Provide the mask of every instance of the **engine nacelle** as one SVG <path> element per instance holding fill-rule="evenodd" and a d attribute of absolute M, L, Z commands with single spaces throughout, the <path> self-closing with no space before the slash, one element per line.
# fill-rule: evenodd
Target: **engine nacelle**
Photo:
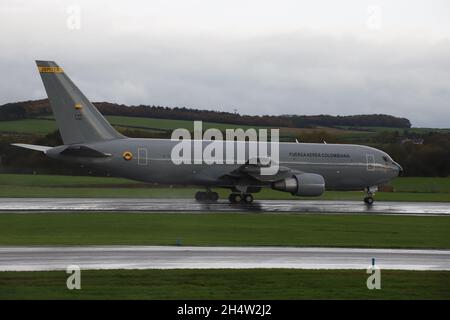
<path fill-rule="evenodd" d="M 289 192 L 293 195 L 302 196 L 320 196 L 325 190 L 325 183 L 324 179 L 321 175 L 317 174 L 309 173 L 303 173 L 301 174 L 293 175 L 293 176 L 273 183 L 272 186 L 273 189 L 281 191 Z"/>

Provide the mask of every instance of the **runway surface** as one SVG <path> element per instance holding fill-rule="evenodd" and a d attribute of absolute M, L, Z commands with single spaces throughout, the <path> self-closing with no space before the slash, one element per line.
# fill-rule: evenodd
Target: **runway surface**
<path fill-rule="evenodd" d="M 15 211 L 27 212 L 44 211 L 115 211 L 178 212 L 263 212 L 274 213 L 278 212 L 297 213 L 338 213 L 396 214 L 413 215 L 450 215 L 450 203 L 398 202 L 377 202 L 372 206 L 367 206 L 361 201 L 331 201 L 309 200 L 258 200 L 249 205 L 239 204 L 231 204 L 224 200 L 214 203 L 199 203 L 194 200 L 184 199 L 141 199 L 119 198 L 0 198 L 0 212 Z"/>
<path fill-rule="evenodd" d="M 154 246 L 85 246 L 81 247 L 0 247 L 0 271 L 21 271 L 64 270 L 70 265 L 77 265 L 82 269 L 165 269 L 188 268 L 287 268 L 310 269 L 365 269 L 370 266 L 374 257 L 376 265 L 383 269 L 422 270 L 450 270 L 450 250 L 407 250 L 373 249 L 327 248 L 248 247 L 176 247 Z"/>

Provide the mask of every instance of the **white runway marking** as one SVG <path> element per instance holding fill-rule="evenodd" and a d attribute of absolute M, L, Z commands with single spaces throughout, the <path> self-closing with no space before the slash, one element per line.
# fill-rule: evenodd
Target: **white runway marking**
<path fill-rule="evenodd" d="M 167 269 L 190 268 L 280 268 L 313 269 L 367 269 L 371 264 L 372 258 L 376 258 L 376 265 L 383 269 L 420 270 L 450 270 L 450 250 L 421 250 L 375 249 L 331 248 L 298 248 L 276 247 L 178 247 L 156 246 L 82 246 L 80 247 L 0 247 L 0 271 L 23 271 L 64 270 L 69 265 L 79 265 L 82 270 L 91 269 Z"/>
<path fill-rule="evenodd" d="M 377 202 L 372 206 L 367 206 L 361 201 L 331 201 L 309 200 L 258 200 L 249 205 L 239 204 L 230 204 L 224 200 L 214 203 L 199 203 L 193 200 L 185 199 L 141 199 L 119 198 L 0 198 L 0 212 L 15 211 L 27 212 L 42 211 L 108 211 L 167 212 L 260 212 L 275 213 L 279 212 L 296 213 L 349 213 L 419 215 L 450 215 L 450 203 L 398 202 Z"/>

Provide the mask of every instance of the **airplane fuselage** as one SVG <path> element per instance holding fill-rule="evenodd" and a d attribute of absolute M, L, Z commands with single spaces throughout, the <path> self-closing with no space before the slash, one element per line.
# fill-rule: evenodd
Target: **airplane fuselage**
<path fill-rule="evenodd" d="M 107 157 L 69 157 L 59 153 L 68 146 L 55 147 L 46 154 L 55 159 L 87 165 L 105 170 L 115 175 L 146 182 L 164 184 L 191 185 L 230 187 L 224 177 L 232 171 L 238 169 L 243 163 L 225 164 L 215 163 L 214 165 L 200 164 L 174 164 L 171 156 L 173 147 L 180 142 L 167 139 L 149 139 L 125 138 L 86 144 L 82 144 L 109 156 Z M 279 143 L 279 166 L 286 167 L 296 171 L 320 174 L 324 177 L 326 188 L 336 190 L 358 189 L 385 184 L 399 175 L 401 167 L 396 163 L 383 151 L 367 146 L 343 144 L 284 143 L 283 143 Z M 131 159 L 125 159 L 124 155 L 128 151 L 131 155 Z M 203 148 L 212 141 L 202 141 Z M 244 143 L 248 151 L 248 142 L 234 142 L 234 144 Z M 260 182 L 259 186 L 267 186 L 265 182 Z"/>

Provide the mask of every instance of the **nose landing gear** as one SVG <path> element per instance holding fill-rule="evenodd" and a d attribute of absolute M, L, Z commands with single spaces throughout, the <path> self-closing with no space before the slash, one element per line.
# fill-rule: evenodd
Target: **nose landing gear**
<path fill-rule="evenodd" d="M 367 195 L 364 199 L 364 201 L 368 206 L 369 204 L 369 206 L 373 204 L 374 200 L 372 196 L 370 194 L 368 197 Z"/>
<path fill-rule="evenodd" d="M 367 194 L 368 195 L 364 198 L 364 202 L 368 205 L 370 206 L 373 205 L 374 201 L 373 195 L 374 197 L 375 193 L 378 189 L 377 187 L 367 187 L 365 190 Z"/>

